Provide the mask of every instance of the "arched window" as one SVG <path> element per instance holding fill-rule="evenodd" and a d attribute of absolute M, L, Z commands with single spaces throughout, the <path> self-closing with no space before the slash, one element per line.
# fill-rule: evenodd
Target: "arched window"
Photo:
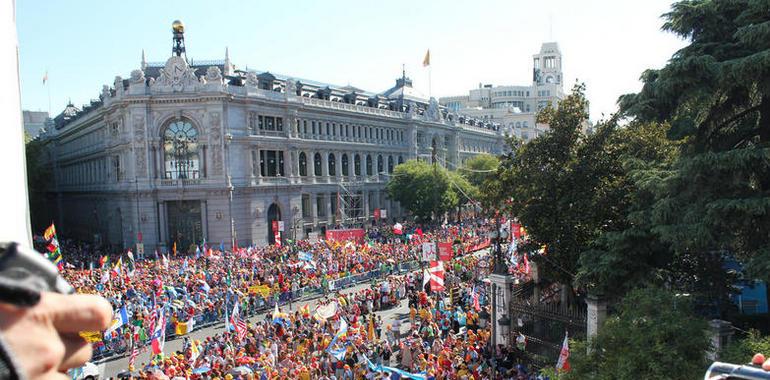
<path fill-rule="evenodd" d="M 163 134 L 164 164 L 164 178 L 169 179 L 195 179 L 199 178 L 199 157 L 198 132 L 195 128 L 188 120 L 182 119 L 178 119 L 169 123 L 166 127 Z"/>
<path fill-rule="evenodd" d="M 377 174 L 381 174 L 384 170 L 384 163 L 382 155 L 378 155 L 377 168 Z"/>
<path fill-rule="evenodd" d="M 366 175 L 369 176 L 373 175 L 373 168 L 372 157 L 371 155 L 367 155 L 366 158 Z"/>
<path fill-rule="evenodd" d="M 393 156 L 389 156 L 388 159 L 388 173 L 391 174 L 393 173 L 394 167 L 394 163 Z"/>
<path fill-rule="evenodd" d="M 400 156 L 398 158 L 398 162 L 399 166 L 401 164 L 403 164 L 403 158 L 404 157 Z"/>
<path fill-rule="evenodd" d="M 359 176 L 361 175 L 361 158 L 359 154 L 355 154 L 354 159 L 354 175 Z"/>
<path fill-rule="evenodd" d="M 300 152 L 298 160 L 299 160 L 299 172 L 300 176 L 306 176 L 308 175 L 307 168 L 307 158 L 305 153 L 304 152 Z"/>
<path fill-rule="evenodd" d="M 321 156 L 319 153 L 315 153 L 314 158 L 314 175 L 317 176 L 321 176 L 322 174 L 322 161 Z"/>
<path fill-rule="evenodd" d="M 341 158 L 341 172 L 343 176 L 349 176 L 349 167 L 348 156 L 347 154 L 343 154 Z"/>
<path fill-rule="evenodd" d="M 330 153 L 328 157 L 328 173 L 331 177 L 336 175 L 336 158 L 334 154 Z"/>

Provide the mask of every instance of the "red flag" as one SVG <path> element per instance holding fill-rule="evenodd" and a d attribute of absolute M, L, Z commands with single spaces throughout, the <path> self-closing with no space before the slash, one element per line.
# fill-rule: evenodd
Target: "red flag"
<path fill-rule="evenodd" d="M 430 280 L 431 290 L 435 292 L 442 291 L 445 289 L 444 282 L 444 275 L 445 273 L 442 261 L 431 261 L 429 270 L 430 274 Z"/>
<path fill-rule="evenodd" d="M 569 353 L 568 335 L 565 336 L 559 357 L 557 362 L 556 367 L 557 372 L 569 372 L 570 370 L 569 358 L 570 352 Z"/>
<path fill-rule="evenodd" d="M 530 274 L 530 267 L 527 254 L 524 254 L 523 258 L 524 272 L 526 275 Z"/>

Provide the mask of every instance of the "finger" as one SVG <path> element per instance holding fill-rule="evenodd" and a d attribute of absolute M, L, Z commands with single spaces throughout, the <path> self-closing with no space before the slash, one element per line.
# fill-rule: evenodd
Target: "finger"
<path fill-rule="evenodd" d="M 84 331 L 104 330 L 108 327 L 112 317 L 112 310 L 108 302 L 100 296 L 80 294 L 70 295 L 65 295 L 54 293 L 43 293 L 40 304 L 51 319 L 54 326 L 60 333 L 66 333 Z"/>
<path fill-rule="evenodd" d="M 64 357 L 59 367 L 59 371 L 65 371 L 72 368 L 76 368 L 81 366 L 91 359 L 92 353 L 92 346 L 76 333 L 74 334 L 65 334 L 61 336 L 65 349 Z"/>

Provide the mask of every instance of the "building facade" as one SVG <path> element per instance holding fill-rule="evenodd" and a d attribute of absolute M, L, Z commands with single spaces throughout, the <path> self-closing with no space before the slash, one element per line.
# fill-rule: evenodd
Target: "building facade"
<path fill-rule="evenodd" d="M 473 155 L 484 152 L 494 154 L 502 151 L 502 128 L 494 123 L 457 114 L 413 90 L 411 80 L 403 73 L 393 88 L 377 94 L 349 86 L 341 87 L 262 72 L 235 70 L 226 51 L 224 61 L 191 61 L 185 57 L 183 33 L 175 23 L 172 56 L 163 64 L 142 63 L 127 79 L 116 77 L 112 86 L 104 85 L 99 99 L 79 109 L 70 103 L 41 137 L 47 149 L 45 154 L 54 174 L 49 200 L 59 229 L 68 235 L 123 249 L 141 242 L 144 250 L 168 250 L 175 242 L 180 250 L 205 241 L 211 244 L 261 245 L 274 243 L 273 221 L 281 221 L 283 238 L 300 238 L 338 226 L 359 226 L 373 223 L 376 209 L 386 221 L 403 220 L 407 212 L 386 196 L 385 185 L 395 166 L 410 159 L 421 159 L 452 168 Z"/>
<path fill-rule="evenodd" d="M 23 119 L 23 123 L 24 129 L 27 135 L 31 138 L 37 137 L 40 133 L 44 131 L 49 121 L 49 117 L 48 112 L 40 111 L 34 111 L 24 110 L 22 113 Z"/>
<path fill-rule="evenodd" d="M 451 110 L 483 120 L 500 124 L 506 134 L 514 135 L 523 140 L 528 141 L 548 131 L 548 125 L 535 123 L 537 112 L 550 104 L 554 106 L 564 97 L 562 65 L 562 56 L 557 43 L 549 42 L 542 45 L 539 53 L 533 55 L 533 76 L 531 85 L 514 86 L 510 85 L 498 86 L 479 84 L 479 88 L 470 90 L 468 95 L 444 97 L 440 98 L 440 104 Z"/>

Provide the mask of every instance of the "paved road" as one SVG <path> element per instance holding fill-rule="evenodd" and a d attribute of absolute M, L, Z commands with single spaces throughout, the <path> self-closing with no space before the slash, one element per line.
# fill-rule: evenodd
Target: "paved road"
<path fill-rule="evenodd" d="M 98 364 L 102 378 L 113 377 L 128 368 L 128 356 L 115 358 L 109 359 L 102 363 Z M 408 309 L 407 300 L 402 300 L 401 304 L 397 307 L 375 313 L 381 315 L 385 324 L 390 323 L 396 318 L 402 318 L 408 315 Z M 218 324 L 197 330 L 187 336 L 193 339 L 201 340 L 213 335 L 221 333 L 224 329 L 224 323 Z M 182 349 L 183 339 L 179 338 L 172 340 L 167 340 L 164 347 L 164 353 L 168 354 Z M 369 288 L 371 283 L 366 282 L 343 290 L 342 293 L 347 294 Z M 312 299 L 293 303 L 292 310 L 296 310 L 306 304 L 310 304 L 315 303 L 316 299 Z M 137 357 L 137 368 L 141 363 L 146 363 L 149 359 L 150 353 L 146 352 Z M 262 313 L 248 319 L 251 321 L 263 320 L 266 313 Z M 402 325 L 401 331 L 408 331 L 408 317 L 406 321 L 407 326 Z M 285 304 L 282 308 L 286 308 Z"/>

